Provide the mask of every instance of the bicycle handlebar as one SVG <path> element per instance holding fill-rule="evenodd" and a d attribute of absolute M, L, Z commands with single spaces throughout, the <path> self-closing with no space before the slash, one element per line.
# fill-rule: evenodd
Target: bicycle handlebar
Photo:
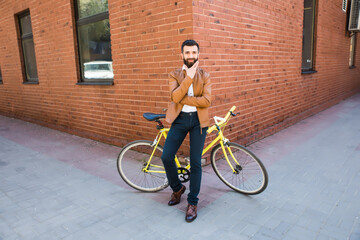
<path fill-rule="evenodd" d="M 217 126 L 220 126 L 226 122 L 227 122 L 227 121 L 229 118 L 231 114 L 236 108 L 236 106 L 233 106 L 226 115 L 224 119 L 225 120 L 223 120 L 219 122 L 217 123 L 219 124 L 215 124 L 208 129 L 207 132 L 209 134 L 217 128 Z"/>

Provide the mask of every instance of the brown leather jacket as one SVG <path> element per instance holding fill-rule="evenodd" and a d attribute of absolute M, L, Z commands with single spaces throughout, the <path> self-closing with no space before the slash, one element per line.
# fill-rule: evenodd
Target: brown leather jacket
<path fill-rule="evenodd" d="M 169 105 L 168 109 L 166 113 L 166 121 L 171 124 L 177 117 L 180 113 L 184 104 L 196 107 L 201 128 L 208 127 L 210 124 L 208 110 L 208 108 L 211 104 L 211 88 L 210 75 L 202 69 L 198 68 L 193 79 L 187 76 L 186 71 L 181 69 L 177 69 L 169 74 L 169 84 L 171 101 Z M 187 96 L 188 89 L 193 82 L 194 96 Z"/>

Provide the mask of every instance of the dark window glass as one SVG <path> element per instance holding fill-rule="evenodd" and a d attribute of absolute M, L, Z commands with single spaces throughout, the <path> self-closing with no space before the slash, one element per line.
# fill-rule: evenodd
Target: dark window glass
<path fill-rule="evenodd" d="M 1 66 L 0 69 L 0 83 L 2 83 L 2 79 Z"/>
<path fill-rule="evenodd" d="M 36 64 L 35 53 L 34 47 L 34 43 L 32 38 L 28 38 L 30 39 L 24 39 L 22 42 L 23 51 L 24 57 L 24 61 L 26 68 L 26 70 L 27 80 L 32 81 L 37 81 L 38 79 Z"/>
<path fill-rule="evenodd" d="M 82 81 L 112 81 L 113 78 L 112 60 L 110 38 L 110 28 L 108 16 L 108 0 L 76 0 L 77 18 L 77 27 L 78 45 L 81 74 Z"/>
<path fill-rule="evenodd" d="M 38 78 L 35 53 L 33 38 L 31 23 L 30 14 L 28 11 L 27 13 L 20 15 L 19 18 L 21 46 L 23 58 L 23 65 L 25 72 L 25 78 L 26 76 L 25 82 L 38 82 Z"/>
<path fill-rule="evenodd" d="M 29 13 L 28 12 L 25 16 L 21 16 L 20 18 L 20 22 L 21 30 L 22 35 L 32 34 L 32 30 L 31 21 Z"/>
<path fill-rule="evenodd" d="M 315 0 L 304 0 L 304 9 L 303 30 L 303 36 L 302 57 L 302 71 L 306 71 L 313 70 L 314 64 L 313 66 L 314 58 L 314 33 L 315 11 Z"/>

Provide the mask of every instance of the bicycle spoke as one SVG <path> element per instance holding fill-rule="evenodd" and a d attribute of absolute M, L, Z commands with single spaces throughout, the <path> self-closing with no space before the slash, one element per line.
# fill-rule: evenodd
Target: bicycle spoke
<path fill-rule="evenodd" d="M 223 182 L 230 187 L 239 192 L 247 194 L 256 194 L 262 191 L 266 188 L 267 182 L 267 174 L 265 169 L 257 158 L 246 149 L 239 145 L 234 143 L 230 143 L 227 149 L 227 155 L 231 155 L 230 152 L 231 150 L 232 155 L 230 159 L 232 166 L 231 168 L 228 162 L 225 157 L 224 153 L 220 145 L 216 146 L 212 152 L 211 161 L 213 167 L 216 173 Z M 236 172 L 231 169 L 233 168 Z"/>
<path fill-rule="evenodd" d="M 154 151 L 154 147 L 151 146 L 152 143 L 149 141 L 136 141 L 124 147 L 118 158 L 118 169 L 121 176 L 127 184 L 139 190 L 152 192 L 161 190 L 167 186 L 166 177 L 165 171 L 160 157 L 162 152 L 162 147 L 158 146 Z M 147 170 L 143 169 L 147 166 Z M 151 154 L 154 152 L 152 156 Z"/>

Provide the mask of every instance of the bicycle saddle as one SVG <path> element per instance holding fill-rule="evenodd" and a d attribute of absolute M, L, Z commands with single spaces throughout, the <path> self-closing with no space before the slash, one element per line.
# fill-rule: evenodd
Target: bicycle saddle
<path fill-rule="evenodd" d="M 165 118 L 166 114 L 159 114 L 149 113 L 145 113 L 144 112 L 143 117 L 149 121 L 153 121 L 163 118 Z"/>

